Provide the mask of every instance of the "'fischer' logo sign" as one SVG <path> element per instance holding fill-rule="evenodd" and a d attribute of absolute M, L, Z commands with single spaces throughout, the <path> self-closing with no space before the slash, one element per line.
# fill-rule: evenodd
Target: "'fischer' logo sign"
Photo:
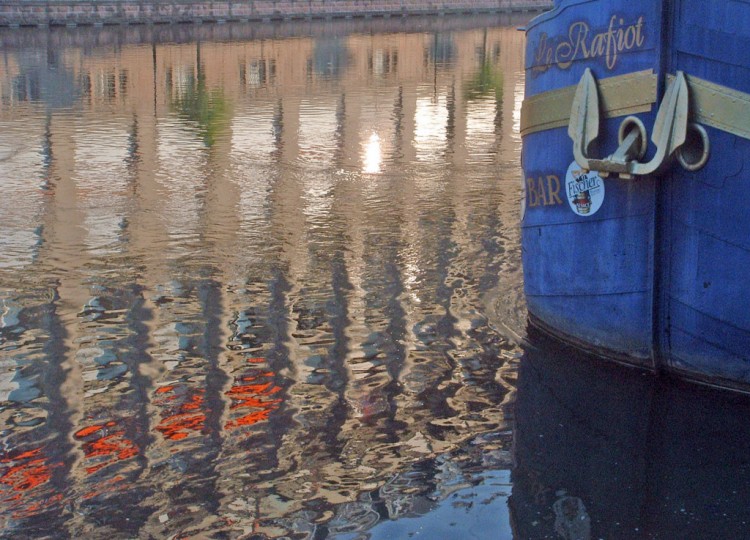
<path fill-rule="evenodd" d="M 605 187 L 602 179 L 596 171 L 586 171 L 581 169 L 575 161 L 569 166 L 566 176 L 565 185 L 567 198 L 570 206 L 574 213 L 580 216 L 593 216 L 600 208 L 604 200 L 605 192 Z"/>

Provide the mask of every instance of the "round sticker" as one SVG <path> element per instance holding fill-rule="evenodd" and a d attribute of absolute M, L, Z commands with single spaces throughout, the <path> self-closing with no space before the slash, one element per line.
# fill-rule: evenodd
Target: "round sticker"
<path fill-rule="evenodd" d="M 571 208 L 577 215 L 586 217 L 594 215 L 600 208 L 604 200 L 605 192 L 605 187 L 602 179 L 596 171 L 585 171 L 574 161 L 569 167 L 566 176 L 565 188 L 568 201 Z"/>

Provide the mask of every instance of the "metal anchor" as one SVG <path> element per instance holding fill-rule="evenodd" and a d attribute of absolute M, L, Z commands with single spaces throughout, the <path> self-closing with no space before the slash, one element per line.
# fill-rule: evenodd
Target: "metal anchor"
<path fill-rule="evenodd" d="M 657 114 L 651 139 L 658 149 L 652 159 L 646 163 L 640 162 L 646 152 L 647 145 L 645 128 L 640 120 L 633 116 L 626 117 L 620 125 L 619 134 L 619 146 L 614 153 L 602 160 L 589 157 L 589 146 L 598 137 L 600 123 L 598 86 L 591 72 L 587 67 L 577 87 L 572 106 L 568 133 L 573 141 L 573 151 L 576 161 L 583 169 L 598 171 L 603 178 L 616 173 L 622 178 L 629 179 L 636 175 L 647 175 L 662 169 L 686 141 L 688 127 L 705 133 L 702 127 L 688 124 L 689 89 L 684 73 L 680 71 L 668 87 Z M 695 170 L 704 164 L 708 154 L 708 140 L 706 135 L 703 141 L 705 149 L 703 161 L 696 167 L 692 164 L 690 170 Z M 678 154 L 680 161 L 684 165 L 681 154 Z"/>

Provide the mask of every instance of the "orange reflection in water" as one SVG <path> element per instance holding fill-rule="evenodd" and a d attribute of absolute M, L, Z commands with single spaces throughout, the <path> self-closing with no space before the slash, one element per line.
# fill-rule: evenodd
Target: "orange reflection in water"
<path fill-rule="evenodd" d="M 186 401 L 180 404 L 157 425 L 156 429 L 163 434 L 165 438 L 172 440 L 181 440 L 187 438 L 191 432 L 201 432 L 204 427 L 206 416 L 201 410 L 204 403 L 204 397 L 205 391 L 201 389 L 189 390 Z M 158 388 L 155 393 L 159 396 L 154 402 L 158 405 L 170 405 L 181 397 L 178 392 L 182 387 L 174 385 Z"/>
<path fill-rule="evenodd" d="M 50 479 L 50 471 L 45 459 L 41 454 L 41 448 L 37 448 L 32 450 L 24 452 L 12 457 L 7 456 L 0 459 L 0 463 L 4 464 L 2 476 L 0 478 L 0 484 L 8 485 L 15 491 L 26 491 L 46 482 Z"/>
<path fill-rule="evenodd" d="M 252 371 L 242 376 L 235 378 L 234 384 L 226 394 L 231 399 L 230 411 L 235 411 L 242 415 L 229 420 L 224 427 L 229 430 L 245 426 L 250 426 L 269 419 L 271 412 L 279 407 L 283 399 L 270 397 L 281 391 L 281 387 L 274 384 L 273 380 L 275 373 L 271 371 L 261 369 L 260 364 L 266 363 L 264 358 L 250 358 L 246 361 L 253 366 Z"/>
<path fill-rule="evenodd" d="M 43 446 L 30 450 L 5 454 L 0 457 L 0 486 L 10 495 L 2 499 L 2 503 L 7 503 L 9 508 L 13 510 L 12 516 L 16 519 L 31 516 L 45 509 L 62 500 L 62 494 L 46 495 L 40 498 L 42 487 L 50 481 L 52 468 L 61 466 L 61 463 L 50 465 L 43 451 Z M 31 500 L 36 496 L 38 500 Z"/>
<path fill-rule="evenodd" d="M 96 463 L 86 467 L 87 474 L 92 474 L 111 464 L 134 457 L 139 453 L 135 444 L 125 436 L 125 430 L 118 427 L 118 423 L 114 421 L 109 421 L 103 424 L 95 424 L 81 429 L 74 434 L 75 438 L 80 439 L 92 438 L 84 443 L 84 450 L 85 458 Z"/>

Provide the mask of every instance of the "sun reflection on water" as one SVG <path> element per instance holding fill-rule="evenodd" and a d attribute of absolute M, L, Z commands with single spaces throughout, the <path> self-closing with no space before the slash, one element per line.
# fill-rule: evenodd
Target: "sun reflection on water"
<path fill-rule="evenodd" d="M 379 135 L 376 133 L 372 133 L 369 138 L 365 148 L 364 163 L 363 172 L 369 174 L 377 174 L 381 172 L 382 160 L 382 154 L 381 141 Z"/>

